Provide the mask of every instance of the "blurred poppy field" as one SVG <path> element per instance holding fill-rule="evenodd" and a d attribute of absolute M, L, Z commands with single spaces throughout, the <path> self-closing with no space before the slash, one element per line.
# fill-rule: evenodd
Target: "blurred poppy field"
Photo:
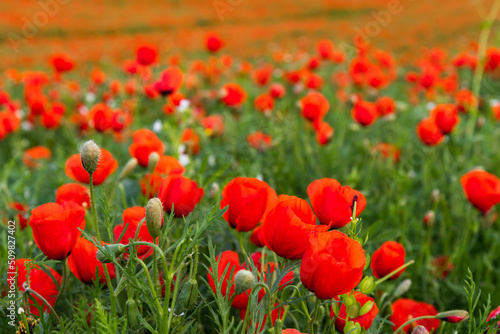
<path fill-rule="evenodd" d="M 414 0 L 304 1 L 192 0 L 152 1 L 112 0 L 79 2 L 68 0 L 21 1 L 0 3 L 0 216 L 2 290 L 0 328 L 2 333 L 412 333 L 500 333 L 500 230 L 498 217 L 500 198 L 500 49 L 497 36 L 500 1 L 440 1 Z"/>

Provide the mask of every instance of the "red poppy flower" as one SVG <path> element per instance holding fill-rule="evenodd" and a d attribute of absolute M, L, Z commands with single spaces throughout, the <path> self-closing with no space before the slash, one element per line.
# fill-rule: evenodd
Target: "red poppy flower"
<path fill-rule="evenodd" d="M 254 70 L 252 74 L 252 77 L 255 83 L 260 86 L 263 86 L 267 84 L 272 76 L 273 66 L 269 65 L 266 65 Z"/>
<path fill-rule="evenodd" d="M 256 97 L 254 101 L 254 107 L 259 111 L 265 114 L 270 114 L 274 108 L 274 100 L 271 96 L 266 93 L 265 93 Z"/>
<path fill-rule="evenodd" d="M 335 179 L 323 178 L 312 182 L 308 187 L 307 191 L 313 208 L 321 224 L 330 226 L 335 228 L 339 228 L 348 224 L 352 220 L 354 200 L 357 200 L 356 209 L 356 216 L 360 215 L 366 206 L 366 200 L 363 194 L 356 190 L 348 186 L 341 186 L 339 182 Z"/>
<path fill-rule="evenodd" d="M 56 285 L 61 283 L 61 277 L 54 269 L 50 268 L 47 269 L 58 283 L 54 282 L 50 275 L 45 272 L 38 266 L 32 266 L 30 273 L 29 280 L 30 282 L 29 287 L 40 294 L 51 306 L 54 306 L 59 293 Z M 15 279 L 15 273 L 17 270 L 17 286 L 20 291 L 24 291 L 23 285 L 27 280 L 27 267 L 26 269 L 27 262 L 32 261 L 28 259 L 17 259 L 9 264 L 8 283 Z M 40 317 L 38 309 L 35 305 L 43 305 L 43 312 L 51 313 L 47 305 L 40 299 L 32 294 L 29 294 L 30 305 L 34 305 L 30 309 L 25 311 Z"/>
<path fill-rule="evenodd" d="M 318 119 L 322 119 L 327 113 L 329 109 L 329 101 L 320 93 L 315 91 L 311 91 L 304 97 L 300 101 L 302 116 L 306 119 L 312 122 Z"/>
<path fill-rule="evenodd" d="M 67 55 L 63 54 L 57 54 L 50 57 L 50 62 L 52 66 L 57 73 L 61 73 L 71 71 L 74 67 L 74 63 Z"/>
<path fill-rule="evenodd" d="M 158 51 L 156 47 L 156 46 L 149 44 L 144 44 L 137 49 L 136 56 L 136 62 L 141 65 L 144 66 L 149 66 L 155 63 L 157 59 Z"/>
<path fill-rule="evenodd" d="M 220 50 L 223 46 L 223 42 L 221 38 L 218 34 L 214 32 L 210 32 L 205 36 L 204 43 L 207 50 L 211 52 L 216 52 Z"/>
<path fill-rule="evenodd" d="M 284 313 L 284 308 L 280 308 L 276 307 L 280 304 L 275 303 L 273 308 L 271 312 L 272 321 L 273 327 L 278 317 L 282 317 Z M 268 316 L 266 312 L 266 314 L 264 314 L 262 322 L 259 324 L 253 325 L 258 333 L 262 333 L 262 332 L 267 321 Z M 246 315 L 247 311 L 246 309 L 241 309 L 240 312 L 240 316 L 242 320 L 244 320 Z M 251 320 L 247 323 L 250 328 L 252 325 Z M 253 316 L 252 315 L 249 311 L 249 316 L 250 318 Z M 252 333 L 255 331 L 251 331 Z"/>
<path fill-rule="evenodd" d="M 357 101 L 353 107 L 351 114 L 352 118 L 359 124 L 363 126 L 368 126 L 372 124 L 376 120 L 378 116 L 377 106 L 375 103 L 359 100 L 361 101 Z"/>
<path fill-rule="evenodd" d="M 71 254 L 68 258 L 68 266 L 70 270 L 78 279 L 84 283 L 92 283 L 97 277 L 102 285 L 106 283 L 106 279 L 103 266 L 103 263 L 97 260 L 96 254 L 98 249 L 92 242 L 82 237 L 77 242 Z M 113 263 L 106 264 L 111 279 L 115 278 L 115 268 Z M 103 242 L 102 245 L 107 244 Z"/>
<path fill-rule="evenodd" d="M 29 223 L 33 231 L 34 240 L 37 245 L 48 258 L 56 260 L 64 260 L 71 252 L 81 234 L 78 228 L 84 229 L 85 225 L 85 209 L 72 201 L 61 204 L 53 203 L 44 204 L 32 210 Z"/>
<path fill-rule="evenodd" d="M 231 227 L 240 232 L 247 232 L 252 230 L 258 225 L 267 209 L 270 204 L 277 199 L 277 194 L 266 182 L 253 178 L 236 177 L 227 184 L 222 191 L 221 209 L 229 205 L 228 210 L 224 213 L 224 217 Z"/>
<path fill-rule="evenodd" d="M 352 294 L 355 298 L 356 302 L 360 303 L 361 308 L 368 302 L 372 302 L 373 306 L 369 312 L 363 315 L 360 315 L 354 318 L 349 318 L 349 320 L 359 324 L 363 329 L 368 330 L 371 326 L 374 319 L 379 311 L 377 306 L 374 301 L 374 299 L 358 291 L 354 291 Z M 332 320 L 334 316 L 338 316 L 335 320 L 335 325 L 336 329 L 342 333 L 344 333 L 345 321 L 347 314 L 346 307 L 343 303 L 340 308 L 339 314 L 335 314 L 333 311 L 333 307 L 331 307 L 330 313 Z M 336 298 L 337 301 L 340 300 Z"/>
<path fill-rule="evenodd" d="M 277 200 L 270 205 L 267 212 L 262 220 L 262 229 L 266 246 L 280 256 L 289 259 L 297 259 L 301 258 L 309 244 L 309 238 L 313 235 L 328 230 L 328 226 L 320 226 L 316 225 L 316 219 L 309 205 L 306 201 L 294 196 L 280 195 Z"/>
<path fill-rule="evenodd" d="M 200 145 L 200 138 L 198 134 L 192 129 L 190 128 L 186 128 L 183 132 L 181 138 L 181 142 L 186 146 L 187 150 L 187 152 L 194 155 L 198 154 L 201 148 Z"/>
<path fill-rule="evenodd" d="M 333 137 L 334 133 L 334 132 L 333 128 L 327 123 L 319 119 L 315 121 L 314 121 L 313 125 L 315 129 L 316 133 L 316 138 L 317 142 L 321 145 L 325 145 L 329 143 Z"/>
<path fill-rule="evenodd" d="M 373 274 L 376 278 L 381 278 L 387 275 L 402 266 L 405 262 L 405 251 L 404 247 L 400 243 L 393 241 L 388 241 L 383 243 L 381 247 L 374 252 L 371 263 L 371 267 Z M 404 269 L 395 274 L 389 279 L 396 279 L 406 270 Z"/>
<path fill-rule="evenodd" d="M 417 133 L 420 139 L 423 143 L 427 145 L 432 146 L 440 144 L 444 140 L 444 136 L 440 129 L 436 124 L 435 119 L 431 118 L 427 118 L 420 122 L 417 126 Z"/>
<path fill-rule="evenodd" d="M 247 141 L 249 145 L 256 149 L 260 151 L 263 151 L 271 147 L 272 143 L 272 137 L 261 132 L 262 131 L 258 131 L 256 132 L 251 134 L 247 136 Z"/>
<path fill-rule="evenodd" d="M 117 161 L 115 160 L 110 152 L 103 148 L 101 148 L 101 152 L 97 168 L 93 175 L 93 184 L 96 186 L 102 184 L 107 178 L 110 175 L 117 169 L 118 165 Z M 89 174 L 83 167 L 81 160 L 80 154 L 75 154 L 70 157 L 66 162 L 65 168 L 65 172 L 67 176 L 76 181 L 83 183 L 89 183 Z"/>
<path fill-rule="evenodd" d="M 21 231 L 25 229 L 28 223 L 27 215 L 28 211 L 28 206 L 18 202 L 12 202 L 7 205 L 8 209 L 9 209 L 13 210 L 16 214 L 17 222 L 18 222 L 21 229 Z M 8 220 L 4 218 L 4 223 L 7 224 Z"/>
<path fill-rule="evenodd" d="M 463 90 L 458 91 L 455 96 L 456 104 L 458 105 L 458 109 L 460 112 L 467 113 L 473 106 L 478 104 L 478 98 L 470 91 L 466 89 L 461 89 Z"/>
<path fill-rule="evenodd" d="M 226 106 L 231 107 L 238 107 L 242 105 L 246 101 L 247 95 L 241 86 L 235 83 L 226 83 L 222 88 L 222 101 Z"/>
<path fill-rule="evenodd" d="M 205 128 L 205 131 L 208 136 L 213 137 L 222 135 L 224 131 L 224 119 L 223 115 L 219 114 L 215 114 L 210 116 L 204 117 L 201 121 L 202 126 Z"/>
<path fill-rule="evenodd" d="M 100 132 L 104 132 L 110 129 L 112 124 L 112 120 L 113 112 L 107 104 L 103 103 L 98 103 L 92 107 L 89 113 L 90 117 L 93 121 L 94 128 Z"/>
<path fill-rule="evenodd" d="M 460 121 L 458 110 L 456 106 L 451 104 L 440 104 L 435 107 L 431 112 L 431 118 L 433 118 L 437 126 L 444 135 L 452 132 L 456 126 Z"/>
<path fill-rule="evenodd" d="M 300 278 L 303 285 L 320 299 L 329 299 L 349 292 L 355 288 L 361 280 L 363 276 L 363 270 L 366 262 L 365 253 L 360 243 L 350 238 L 341 232 L 335 230 L 330 232 L 313 235 L 310 239 L 309 246 L 303 256 L 300 271 Z"/>
<path fill-rule="evenodd" d="M 464 191 L 468 199 L 474 207 L 484 214 L 488 212 L 491 208 L 500 202 L 500 179 L 494 175 L 482 170 L 474 170 L 463 175 L 460 180 Z"/>
<path fill-rule="evenodd" d="M 161 73 L 160 78 L 154 85 L 154 89 L 163 96 L 166 96 L 172 94 L 178 90 L 179 90 L 182 85 L 183 81 L 183 73 L 178 67 L 172 67 L 167 69 Z"/>
<path fill-rule="evenodd" d="M 281 332 L 284 334 L 305 334 L 307 333 L 302 333 L 295 329 L 285 329 Z"/>
<path fill-rule="evenodd" d="M 407 321 L 411 319 L 423 316 L 433 316 L 438 314 L 438 313 L 434 306 L 423 302 L 419 302 L 409 299 L 399 299 L 392 304 L 392 314 L 389 320 L 394 324 L 392 328 L 394 331 L 401 326 Z M 423 319 L 415 322 L 404 327 L 403 332 L 405 333 L 409 333 L 411 329 L 419 325 L 424 326 L 429 332 L 437 330 L 440 324 L 439 319 Z"/>
<path fill-rule="evenodd" d="M 322 40 L 318 41 L 317 46 L 317 51 L 320 56 L 324 59 L 330 59 L 333 55 L 334 51 L 334 47 L 333 43 L 329 40 L 324 39 L 326 40 Z"/>
<path fill-rule="evenodd" d="M 500 306 L 497 307 L 497 308 L 492 311 L 491 312 L 488 317 L 487 320 L 487 321 L 491 321 L 489 320 L 496 318 L 500 319 Z M 497 327 L 500 328 L 500 320 L 497 324 Z"/>
<path fill-rule="evenodd" d="M 146 209 L 140 206 L 136 206 L 125 209 L 122 214 L 123 223 L 115 227 L 113 232 L 114 232 L 115 241 L 117 242 L 125 227 L 128 223 L 127 229 L 119 243 L 123 244 L 128 244 L 130 240 L 134 240 L 136 232 L 142 219 L 144 219 L 146 214 Z M 137 241 L 153 242 L 154 241 L 147 228 L 146 222 L 144 221 L 141 226 L 138 235 Z M 139 257 L 146 257 L 152 249 L 148 246 L 144 245 L 137 246 L 137 253 Z"/>
<path fill-rule="evenodd" d="M 72 201 L 81 206 L 85 208 L 90 208 L 91 204 L 90 192 L 88 188 L 82 185 L 74 183 L 71 183 L 60 186 L 57 190 L 56 193 L 56 201 L 59 205 L 69 201 Z"/>
<path fill-rule="evenodd" d="M 20 128 L 21 122 L 20 118 L 13 112 L 9 111 L 2 111 L 4 112 L 0 112 L 0 140 L 4 139 L 7 135 L 16 131 Z"/>
<path fill-rule="evenodd" d="M 29 168 L 37 168 L 41 167 L 41 162 L 43 161 L 47 161 L 51 159 L 51 151 L 47 148 L 43 146 L 36 146 L 34 147 L 29 149 L 23 152 L 23 163 Z"/>
<path fill-rule="evenodd" d="M 146 129 L 140 129 L 135 131 L 133 135 L 133 142 L 129 148 L 129 152 L 131 156 L 137 158 L 138 164 L 144 167 L 148 167 L 149 158 L 150 154 L 154 152 L 158 153 L 161 157 L 165 149 L 163 142 L 157 137 L 155 133 L 150 130 Z"/>
<path fill-rule="evenodd" d="M 323 77 L 318 74 L 314 73 L 310 73 L 306 76 L 305 81 L 305 86 L 310 89 L 319 89 L 322 87 L 323 83 Z"/>
<path fill-rule="evenodd" d="M 175 216 L 180 217 L 189 215 L 193 211 L 196 204 L 200 201 L 204 194 L 203 188 L 199 188 L 196 182 L 191 180 L 188 178 L 178 174 L 172 174 L 163 179 L 159 191 L 158 197 L 162 201 L 163 207 L 167 213 L 170 213 L 172 209 L 172 205 L 174 205 L 174 209 Z"/>
<path fill-rule="evenodd" d="M 183 174 L 185 169 L 176 158 L 169 156 L 162 156 L 157 163 L 152 173 L 146 174 L 140 181 L 141 192 L 149 198 L 151 198 L 157 194 L 159 190 L 161 183 L 162 179 L 167 175 L 172 174 Z"/>
<path fill-rule="evenodd" d="M 272 84 L 269 90 L 269 95 L 274 98 L 277 99 L 283 98 L 286 94 L 286 92 L 285 88 L 282 84 L 278 83 L 273 83 L 275 84 Z"/>
<path fill-rule="evenodd" d="M 236 252 L 227 250 L 223 252 L 215 259 L 218 264 L 218 269 L 217 273 L 218 281 L 222 281 L 221 292 L 222 296 L 226 296 L 228 283 L 231 287 L 229 293 L 230 297 L 234 294 L 235 288 L 233 284 L 234 280 L 234 276 L 240 267 L 239 256 Z M 213 270 L 211 266 L 207 274 L 207 279 L 212 291 L 216 292 L 216 286 L 212 276 Z M 227 267 L 227 271 L 224 277 L 223 274 Z M 228 281 L 232 274 L 232 279 L 230 282 Z"/>
<path fill-rule="evenodd" d="M 263 237 L 262 227 L 259 225 L 253 230 L 250 237 L 250 241 L 257 247 L 263 247 L 265 246 L 264 235 Z"/>
<path fill-rule="evenodd" d="M 376 102 L 376 106 L 378 113 L 380 116 L 384 116 L 395 113 L 396 109 L 395 103 L 393 99 L 390 97 L 383 96 L 385 97 L 380 97 Z"/>

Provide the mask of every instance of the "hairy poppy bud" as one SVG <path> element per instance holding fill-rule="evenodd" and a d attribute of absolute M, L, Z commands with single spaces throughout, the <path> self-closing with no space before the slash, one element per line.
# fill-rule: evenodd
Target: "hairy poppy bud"
<path fill-rule="evenodd" d="M 440 193 L 439 189 L 435 189 L 432 191 L 431 198 L 434 203 L 438 203 L 440 199 Z"/>
<path fill-rule="evenodd" d="M 435 215 L 434 211 L 430 210 L 425 215 L 423 221 L 424 225 L 429 227 L 433 226 L 433 225 L 435 221 Z"/>
<path fill-rule="evenodd" d="M 104 249 L 105 247 L 105 252 L 98 250 L 96 254 L 97 260 L 101 262 L 102 263 L 109 263 L 113 262 L 107 257 L 115 257 L 115 258 L 121 255 L 125 251 L 128 246 L 129 245 L 117 244 L 114 244 L 110 245 L 103 245 Z"/>
<path fill-rule="evenodd" d="M 82 145 L 80 151 L 81 157 L 81 161 L 84 168 L 89 174 L 93 174 L 96 171 L 101 153 L 100 149 L 97 145 L 93 140 L 89 140 Z"/>
<path fill-rule="evenodd" d="M 411 279 L 405 279 L 399 284 L 394 292 L 393 296 L 396 297 L 396 298 L 401 296 L 409 290 L 412 284 L 412 283 Z"/>
<path fill-rule="evenodd" d="M 423 326 L 420 325 L 416 327 L 415 328 L 412 332 L 412 334 L 429 334 L 428 330 Z"/>
<path fill-rule="evenodd" d="M 449 311 L 438 313 L 436 317 L 441 320 L 447 322 L 453 323 L 457 323 L 469 318 L 469 314 L 467 311 L 463 310 L 451 310 L 453 311 Z"/>
<path fill-rule="evenodd" d="M 163 207 L 161 201 L 157 198 L 153 198 L 148 201 L 146 208 L 146 222 L 149 233 L 154 238 L 158 237 L 160 234 L 163 221 Z"/>
<path fill-rule="evenodd" d="M 131 158 L 125 165 L 123 168 L 119 177 L 119 180 L 122 180 L 130 174 L 133 170 L 137 166 L 138 162 L 136 158 Z"/>
<path fill-rule="evenodd" d="M 369 294 L 373 292 L 375 290 L 376 286 L 374 279 L 372 276 L 367 276 L 363 278 L 364 279 L 360 282 L 359 287 L 360 291 L 365 294 Z"/>
<path fill-rule="evenodd" d="M 179 298 L 178 311 L 191 310 L 196 304 L 198 297 L 198 282 L 194 279 L 189 279 L 184 285 L 180 293 Z"/>
<path fill-rule="evenodd" d="M 138 308 L 137 303 L 132 299 L 128 299 L 126 303 L 127 309 L 127 324 L 130 328 L 134 330 L 138 329 L 138 328 L 140 324 L 139 319 L 138 317 L 141 315 Z"/>
<path fill-rule="evenodd" d="M 235 291 L 236 294 L 240 294 L 247 290 L 251 288 L 254 283 L 254 278 L 253 273 L 247 270 L 239 270 L 234 277 Z"/>

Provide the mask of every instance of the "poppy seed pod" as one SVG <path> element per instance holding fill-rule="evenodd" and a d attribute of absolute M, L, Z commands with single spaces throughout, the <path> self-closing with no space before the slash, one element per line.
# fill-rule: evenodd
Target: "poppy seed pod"
<path fill-rule="evenodd" d="M 153 198 L 148 201 L 146 208 L 146 222 L 149 233 L 154 239 L 160 235 L 163 218 L 163 207 L 161 201 L 157 198 Z"/>
<path fill-rule="evenodd" d="M 100 149 L 97 145 L 93 140 L 89 140 L 82 145 L 80 151 L 81 157 L 81 161 L 84 168 L 89 174 L 93 174 L 96 171 L 101 153 Z"/>
<path fill-rule="evenodd" d="M 247 290 L 251 288 L 254 282 L 254 278 L 253 273 L 247 270 L 241 270 L 236 273 L 236 274 L 234 278 L 235 289 L 235 293 L 238 294 L 242 293 Z"/>
<path fill-rule="evenodd" d="M 128 246 L 129 245 L 119 244 L 114 244 L 110 245 L 104 246 L 106 251 L 107 251 L 107 255 L 99 249 L 96 254 L 97 260 L 101 262 L 102 263 L 109 263 L 113 262 L 108 259 L 108 256 L 117 257 L 124 253 L 124 252 Z"/>
<path fill-rule="evenodd" d="M 132 299 L 128 299 L 126 303 L 127 309 L 127 323 L 130 328 L 134 330 L 138 329 L 140 325 L 139 318 L 141 315 L 136 302 Z"/>

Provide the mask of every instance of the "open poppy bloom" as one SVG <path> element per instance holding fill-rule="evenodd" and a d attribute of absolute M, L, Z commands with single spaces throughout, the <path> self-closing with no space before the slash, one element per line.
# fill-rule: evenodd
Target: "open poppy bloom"
<path fill-rule="evenodd" d="M 300 270 L 300 278 L 303 285 L 320 299 L 330 299 L 349 292 L 357 286 L 363 277 L 363 270 L 366 262 L 365 253 L 360 243 L 350 238 L 341 232 L 335 230 L 330 232 L 317 234 L 312 236 L 309 241 L 309 245 L 302 258 Z"/>
<path fill-rule="evenodd" d="M 13 112 L 9 111 L 1 111 L 0 114 L 0 140 L 4 139 L 7 135 L 16 131 L 20 128 L 21 123 L 21 119 Z"/>
<path fill-rule="evenodd" d="M 314 121 L 313 125 L 316 132 L 316 139 L 319 144 L 324 146 L 325 145 L 329 143 L 333 137 L 334 133 L 334 129 L 326 122 L 318 119 L 318 120 Z"/>
<path fill-rule="evenodd" d="M 379 98 L 376 102 L 376 106 L 379 116 L 386 116 L 395 113 L 396 109 L 395 103 L 393 99 L 390 97 L 384 96 Z"/>
<path fill-rule="evenodd" d="M 246 101 L 247 97 L 246 93 L 241 86 L 235 83 L 226 83 L 222 88 L 222 101 L 226 106 L 231 107 L 238 107 L 242 105 Z"/>
<path fill-rule="evenodd" d="M 374 303 L 372 307 L 367 313 L 358 316 L 354 318 L 349 318 L 349 320 L 359 324 L 363 329 L 367 330 L 371 327 L 372 323 L 379 311 L 377 306 L 375 303 L 373 298 L 366 295 L 358 291 L 355 291 L 351 294 L 350 292 L 349 295 L 355 296 L 356 302 L 359 302 L 361 307 L 362 307 L 368 302 Z M 338 315 L 334 313 L 333 307 L 330 308 L 330 313 L 332 320 L 334 316 L 338 316 L 335 320 L 335 325 L 336 329 L 342 333 L 345 333 L 344 329 L 346 322 L 345 320 L 347 316 L 346 306 L 342 303 L 340 310 Z M 334 299 L 339 300 L 338 297 Z"/>
<path fill-rule="evenodd" d="M 222 114 L 214 114 L 216 115 L 211 115 L 203 118 L 201 121 L 202 126 L 205 128 L 205 133 L 210 137 L 214 137 L 222 135 L 224 131 L 224 118 Z"/>
<path fill-rule="evenodd" d="M 214 32 L 211 32 L 206 34 L 204 41 L 205 46 L 207 50 L 214 53 L 220 50 L 223 46 L 223 42 L 221 38 L 218 34 Z"/>
<path fill-rule="evenodd" d="M 150 44 L 145 44 L 140 46 L 137 50 L 136 55 L 136 62 L 141 65 L 144 66 L 149 66 L 155 63 L 157 59 L 158 51 L 156 47 L 154 45 Z"/>
<path fill-rule="evenodd" d="M 256 97 L 254 101 L 254 107 L 259 111 L 267 115 L 271 113 L 274 108 L 274 100 L 271 96 L 266 93 L 265 93 Z"/>
<path fill-rule="evenodd" d="M 147 167 L 149 162 L 149 157 L 151 153 L 156 152 L 161 156 L 165 149 L 163 142 L 158 138 L 154 132 L 148 129 L 140 129 L 135 131 L 133 135 L 133 142 L 129 148 L 129 152 L 131 156 L 136 158 L 140 166 Z"/>
<path fill-rule="evenodd" d="M 394 331 L 404 324 L 406 322 L 411 319 L 423 316 L 433 316 L 438 314 L 438 313 L 435 307 L 429 304 L 423 302 L 419 302 L 409 299 L 399 299 L 392 304 L 392 314 L 389 320 L 394 324 L 392 328 Z M 437 330 L 440 324 L 439 319 L 422 319 L 414 322 L 404 327 L 403 332 L 408 333 L 414 328 L 419 325 L 424 326 L 429 332 Z"/>
<path fill-rule="evenodd" d="M 475 208 L 485 214 L 494 206 L 500 202 L 500 179 L 494 175 L 482 170 L 474 170 L 463 175 L 460 180 L 464 191 L 468 199 Z"/>
<path fill-rule="evenodd" d="M 272 202 L 277 199 L 277 194 L 266 182 L 253 178 L 236 177 L 226 185 L 222 191 L 221 209 L 229 205 L 228 210 L 224 213 L 224 217 L 230 226 L 240 232 L 247 232 L 252 230 L 258 225 L 267 209 Z"/>
<path fill-rule="evenodd" d="M 397 269 L 402 266 L 405 262 L 405 251 L 404 247 L 400 243 L 393 241 L 388 241 L 383 243 L 381 247 L 373 253 L 371 263 L 371 267 L 373 274 L 376 278 L 381 278 L 389 274 Z M 397 278 L 404 272 L 406 268 L 401 270 L 390 278 L 391 280 Z"/>
<path fill-rule="evenodd" d="M 325 98 L 323 94 L 315 91 L 310 91 L 307 95 L 300 100 L 301 112 L 303 117 L 308 120 L 312 122 L 323 118 L 327 113 L 329 109 L 329 101 Z"/>
<path fill-rule="evenodd" d="M 417 133 L 420 139 L 423 143 L 427 145 L 432 146 L 440 144 L 444 140 L 444 136 L 440 129 L 437 125 L 434 118 L 430 117 L 420 122 L 417 126 Z"/>
<path fill-rule="evenodd" d="M 113 112 L 111 108 L 107 104 L 103 103 L 98 103 L 92 107 L 89 113 L 90 117 L 93 121 L 94 128 L 99 132 L 104 132 L 110 129 L 112 125 L 113 121 Z"/>
<path fill-rule="evenodd" d="M 351 221 L 353 216 L 354 203 L 356 200 L 356 216 L 360 215 L 366 206 L 366 200 L 363 194 L 356 190 L 348 186 L 343 186 L 335 179 L 324 178 L 312 182 L 307 189 L 311 204 L 321 224 L 336 228 L 340 228 L 346 225 Z"/>
<path fill-rule="evenodd" d="M 136 232 L 142 219 L 144 219 L 146 215 L 146 211 L 145 207 L 136 206 L 125 209 L 122 214 L 123 223 L 119 225 L 115 226 L 114 231 L 115 242 L 118 242 L 118 239 L 123 232 L 126 225 L 128 225 L 127 229 L 123 235 L 122 239 L 120 241 L 121 244 L 128 244 L 130 240 L 134 240 Z M 141 226 L 138 235 L 137 241 L 153 242 L 153 238 L 148 231 L 146 222 L 144 221 Z M 142 258 L 148 256 L 152 250 L 149 246 L 145 245 L 141 245 L 137 247 L 137 255 Z"/>
<path fill-rule="evenodd" d="M 110 152 L 103 148 L 101 148 L 100 151 L 101 153 L 99 159 L 98 165 L 96 170 L 93 174 L 93 185 L 97 186 L 103 183 L 107 178 L 110 175 L 117 169 L 118 165 L 117 161 L 115 160 Z M 88 172 L 84 168 L 82 164 L 80 154 L 75 154 L 70 157 L 66 162 L 65 167 L 65 172 L 67 176 L 76 181 L 83 183 L 89 183 L 90 177 Z"/>
<path fill-rule="evenodd" d="M 104 271 L 103 263 L 97 260 L 96 254 L 98 249 L 92 242 L 82 237 L 77 242 L 71 254 L 68 258 L 68 266 L 71 272 L 81 281 L 88 284 L 93 282 L 97 278 L 101 284 L 106 284 L 106 279 Z M 111 279 L 115 278 L 115 268 L 113 263 L 106 264 Z"/>
<path fill-rule="evenodd" d="M 53 268 L 47 268 L 58 283 L 54 282 L 50 275 L 49 275 L 38 266 L 32 266 L 30 273 L 29 280 L 30 282 L 29 287 L 40 294 L 51 306 L 54 306 L 59 293 L 57 286 L 61 283 L 61 277 Z M 17 270 L 17 286 L 20 291 L 24 291 L 23 285 L 27 280 L 27 270 L 26 263 L 33 260 L 27 259 L 18 259 L 9 263 L 8 280 L 12 280 L 16 276 L 15 273 Z M 50 310 L 40 298 L 30 293 L 28 296 L 30 308 L 26 313 L 31 313 L 37 316 L 41 316 L 36 306 L 37 304 L 43 306 L 43 312 L 50 313 Z"/>
<path fill-rule="evenodd" d="M 157 194 L 159 190 L 161 183 L 162 179 L 166 176 L 170 174 L 183 174 L 185 169 L 176 158 L 169 156 L 161 156 L 156 165 L 152 173 L 146 174 L 140 181 L 141 192 L 149 198 L 151 198 Z"/>
<path fill-rule="evenodd" d="M 44 204 L 32 210 L 31 216 L 29 220 L 29 223 L 33 231 L 34 240 L 37 245 L 49 259 L 62 260 L 66 258 L 71 252 L 82 232 L 77 228 L 84 229 L 85 225 L 85 209 L 71 201 L 62 204 L 52 203 Z"/>
<path fill-rule="evenodd" d="M 43 146 L 36 146 L 24 151 L 23 156 L 23 163 L 29 168 L 37 168 L 41 167 L 41 162 L 50 160 L 52 155 L 50 150 L 47 148 Z"/>
<path fill-rule="evenodd" d="M 433 118 L 437 126 L 441 131 L 444 135 L 451 133 L 460 121 L 458 110 L 456 106 L 451 104 L 438 104 L 431 112 L 431 118 Z"/>
<path fill-rule="evenodd" d="M 351 114 L 353 119 L 359 124 L 363 126 L 368 126 L 372 124 L 376 120 L 378 116 L 378 111 L 377 106 L 375 103 L 359 100 L 354 104 Z"/>
<path fill-rule="evenodd" d="M 71 71 L 74 67 L 74 63 L 67 55 L 63 54 L 56 54 L 50 57 L 50 62 L 53 68 L 57 73 L 61 73 Z"/>
<path fill-rule="evenodd" d="M 272 143 L 272 137 L 261 132 L 262 131 L 257 131 L 247 136 L 247 143 L 254 148 L 259 151 L 263 151 L 271 147 Z"/>
<path fill-rule="evenodd" d="M 497 307 L 497 308 L 490 312 L 489 317 L 488 315 L 487 321 L 491 321 L 490 320 L 495 318 L 499 319 L 499 322 L 497 324 L 497 328 L 499 328 L 500 330 L 500 306 Z"/>
<path fill-rule="evenodd" d="M 198 154 L 201 148 L 200 145 L 200 137 L 194 130 L 190 128 L 186 128 L 183 132 L 181 136 L 181 142 L 186 146 L 187 152 L 194 155 Z"/>
<path fill-rule="evenodd" d="M 61 186 L 57 189 L 56 194 L 56 202 L 60 204 L 71 201 L 85 208 L 91 208 L 91 203 L 90 192 L 88 188 L 80 184 L 74 183 L 70 183 Z"/>
<path fill-rule="evenodd" d="M 165 70 L 161 73 L 160 78 L 154 85 L 154 89 L 163 96 L 166 96 L 172 94 L 178 90 L 179 90 L 182 85 L 183 81 L 183 73 L 178 67 L 172 67 Z"/>
<path fill-rule="evenodd" d="M 327 231 L 329 227 L 317 225 L 315 216 L 308 203 L 304 200 L 294 196 L 280 195 L 277 200 L 270 205 L 262 221 L 262 229 L 265 243 L 268 248 L 280 256 L 289 259 L 300 259 L 304 253 L 309 244 L 309 238 L 315 234 Z"/>
<path fill-rule="evenodd" d="M 172 210 L 172 205 L 176 217 L 188 216 L 193 211 L 196 204 L 200 201 L 204 194 L 203 188 L 199 188 L 196 182 L 191 180 L 188 178 L 178 174 L 172 174 L 163 179 L 159 190 L 158 197 L 162 202 L 164 210 L 169 214 Z"/>

